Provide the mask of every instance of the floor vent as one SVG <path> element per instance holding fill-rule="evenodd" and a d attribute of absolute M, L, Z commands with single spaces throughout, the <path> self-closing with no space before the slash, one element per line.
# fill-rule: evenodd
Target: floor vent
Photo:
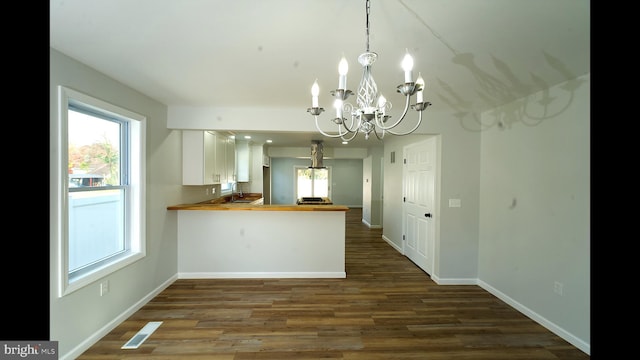
<path fill-rule="evenodd" d="M 149 322 L 137 333 L 126 343 L 120 349 L 136 349 L 156 330 L 162 323 L 162 321 L 155 322 Z"/>

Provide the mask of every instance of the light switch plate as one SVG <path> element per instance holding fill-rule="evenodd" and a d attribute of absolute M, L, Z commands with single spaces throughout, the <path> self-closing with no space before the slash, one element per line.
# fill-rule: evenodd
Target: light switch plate
<path fill-rule="evenodd" d="M 459 199 L 449 199 L 449 207 L 461 207 L 461 200 Z"/>

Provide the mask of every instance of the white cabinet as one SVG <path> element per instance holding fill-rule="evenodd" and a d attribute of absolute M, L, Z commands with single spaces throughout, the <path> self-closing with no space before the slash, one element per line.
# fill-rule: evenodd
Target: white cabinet
<path fill-rule="evenodd" d="M 229 183 L 235 181 L 235 142 L 227 136 L 213 131 L 189 130 L 183 130 L 183 185 L 208 185 L 224 183 Z"/>
<path fill-rule="evenodd" d="M 218 173 L 216 167 L 216 134 L 208 131 L 192 130 L 182 130 L 183 142 L 183 151 L 182 155 L 183 161 L 183 185 L 207 185 L 219 183 Z"/>
<path fill-rule="evenodd" d="M 236 162 L 237 180 L 239 182 L 249 182 L 250 180 L 251 151 L 248 141 L 236 141 L 236 148 L 237 164 Z"/>
<path fill-rule="evenodd" d="M 220 134 L 216 134 L 215 157 L 215 165 L 216 183 L 227 183 L 226 152 L 227 137 Z"/>
<path fill-rule="evenodd" d="M 235 140 L 227 137 L 226 150 L 226 161 L 227 183 L 231 183 L 236 181 L 236 172 L 235 163 L 236 153 Z"/>

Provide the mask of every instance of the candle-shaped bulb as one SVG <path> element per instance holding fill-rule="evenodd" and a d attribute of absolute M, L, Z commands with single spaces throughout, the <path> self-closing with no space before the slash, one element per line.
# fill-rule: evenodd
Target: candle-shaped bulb
<path fill-rule="evenodd" d="M 419 85 L 419 90 L 418 90 L 416 99 L 417 103 L 422 103 L 423 101 L 423 92 L 425 84 L 423 79 L 421 75 L 421 73 L 419 73 L 419 75 L 416 81 L 416 86 L 418 87 Z"/>
<path fill-rule="evenodd" d="M 402 62 L 402 67 L 404 71 L 405 79 L 405 83 L 409 83 L 412 82 L 412 72 L 413 66 L 414 64 L 413 59 L 407 50 L 406 54 Z"/>
<path fill-rule="evenodd" d="M 346 89 L 346 76 L 348 72 L 348 63 L 344 56 L 343 56 L 339 63 L 338 69 L 339 73 L 339 89 Z"/>
<path fill-rule="evenodd" d="M 379 97 L 378 102 L 378 107 L 382 108 L 383 107 L 385 106 L 387 101 L 385 97 L 381 94 Z"/>
<path fill-rule="evenodd" d="M 386 113 L 386 105 L 387 101 L 385 97 L 381 94 L 379 97 L 378 102 L 378 106 L 380 112 L 381 110 L 383 117 Z"/>
<path fill-rule="evenodd" d="M 313 84 L 311 89 L 312 99 L 312 107 L 317 108 L 318 106 L 319 86 L 316 79 Z"/>

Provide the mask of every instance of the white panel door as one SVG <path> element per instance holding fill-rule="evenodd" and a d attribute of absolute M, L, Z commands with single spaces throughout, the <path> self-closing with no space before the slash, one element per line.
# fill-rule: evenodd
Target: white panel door
<path fill-rule="evenodd" d="M 435 231 L 433 218 L 435 203 L 436 137 L 404 147 L 403 184 L 403 225 L 404 233 L 403 252 L 407 257 L 426 272 L 432 275 L 434 263 L 434 243 Z"/>

